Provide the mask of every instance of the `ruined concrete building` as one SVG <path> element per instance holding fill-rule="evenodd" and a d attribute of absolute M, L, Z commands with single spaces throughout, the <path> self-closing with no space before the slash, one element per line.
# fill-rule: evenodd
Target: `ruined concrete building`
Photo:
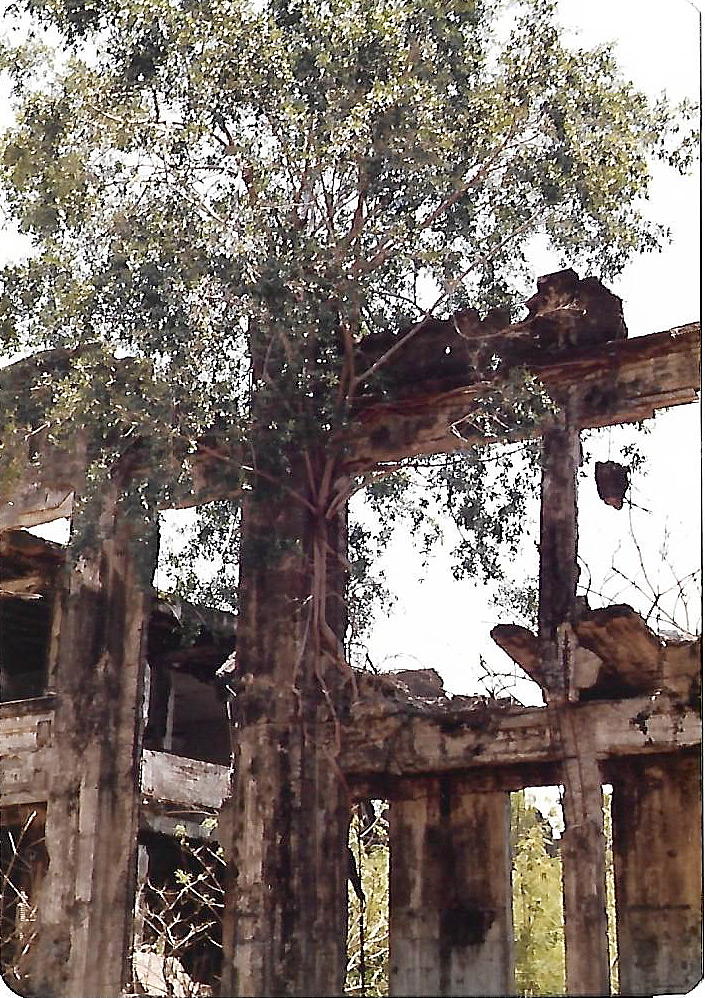
<path fill-rule="evenodd" d="M 78 560 L 23 529 L 71 513 L 73 495 L 81 491 L 81 454 L 58 454 L 36 433 L 25 473 L 0 500 L 0 565 L 2 814 L 17 850 L 2 857 L 6 879 L 18 889 L 2 908 L 3 963 L 21 966 L 27 992 L 59 998 L 114 998 L 134 983 L 131 966 L 136 903 L 146 883 L 165 882 L 179 861 L 178 836 L 219 841 L 224 847 L 222 960 L 212 939 L 185 970 L 204 985 L 219 977 L 221 995 L 336 994 L 341 992 L 345 951 L 346 830 L 352 802 L 373 797 L 390 802 L 389 989 L 392 995 L 510 995 L 513 989 L 509 792 L 528 786 L 563 785 L 565 832 L 561 842 L 568 994 L 596 995 L 609 993 L 602 786 L 611 785 L 620 992 L 632 996 L 689 990 L 701 976 L 701 908 L 700 643 L 663 640 L 628 606 L 589 610 L 577 597 L 577 474 L 580 430 L 649 418 L 658 409 L 695 400 L 699 383 L 700 330 L 696 324 L 627 340 L 619 302 L 596 282 L 565 272 L 543 278 L 523 324 L 465 311 L 444 322 L 432 320 L 399 351 L 387 397 L 359 403 L 348 445 L 348 472 L 360 474 L 382 462 L 457 448 L 479 436 L 472 422 L 472 358 L 499 352 L 507 363 L 527 365 L 542 381 L 558 409 L 543 428 L 538 634 L 507 622 L 492 633 L 498 643 L 543 689 L 546 707 L 527 708 L 488 698 L 447 698 L 428 678 L 358 676 L 344 696 L 334 726 L 325 711 L 300 720 L 273 672 L 220 682 L 215 674 L 236 647 L 235 621 L 230 615 L 160 602 L 137 573 L 116 493 L 100 496 L 102 535 Z M 263 658 L 278 638 L 276 613 L 266 625 L 253 597 L 241 613 L 241 627 L 257 620 Z M 259 565 L 249 586 L 278 600 L 285 591 Z M 194 455 L 199 502 L 222 492 L 208 491 L 208 455 Z M 8 367 L 1 376 L 31 378 L 47 356 Z M 297 756 L 296 737 L 311 724 L 318 736 Z M 390 345 L 370 339 L 359 348 L 372 360 Z"/>

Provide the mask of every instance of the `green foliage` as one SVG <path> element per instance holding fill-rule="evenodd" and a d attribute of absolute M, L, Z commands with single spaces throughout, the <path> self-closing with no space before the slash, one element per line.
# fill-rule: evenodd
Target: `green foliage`
<path fill-rule="evenodd" d="M 375 560 L 382 552 L 391 532 L 390 520 L 383 521 L 377 530 L 368 529 L 352 517 L 349 521 L 347 555 L 350 566 L 347 588 L 348 631 L 349 659 L 360 658 L 364 653 L 361 643 L 373 621 L 375 615 L 390 610 L 396 599 L 385 584 L 382 576 L 374 567 Z M 356 663 L 364 668 L 364 660 Z"/>
<path fill-rule="evenodd" d="M 194 521 L 186 526 L 176 527 L 172 525 L 165 531 L 165 539 L 160 548 L 160 568 L 167 577 L 169 591 L 184 601 L 233 612 L 237 610 L 240 511 L 237 503 L 224 500 L 200 506 Z"/>
<path fill-rule="evenodd" d="M 384 804 L 378 800 L 376 807 L 379 816 L 371 829 L 363 823 L 356 813 L 351 821 L 349 842 L 359 873 L 365 899 L 362 905 L 363 930 L 361 947 L 360 926 L 361 902 L 350 884 L 348 891 L 348 917 L 347 974 L 344 994 L 354 996 L 363 994 L 369 998 L 388 995 L 388 950 L 389 946 L 388 925 L 388 873 L 389 861 L 388 826 L 383 812 Z"/>
<path fill-rule="evenodd" d="M 372 532 L 377 553 L 384 549 L 395 526 L 404 527 L 427 558 L 449 521 L 455 525 L 451 567 L 454 577 L 480 576 L 486 581 L 503 578 L 502 556 L 516 556 L 526 528 L 528 504 L 538 485 L 538 449 L 535 441 L 506 446 L 467 447 L 455 452 L 409 461 L 402 470 L 384 477 L 368 486 L 366 493 L 369 509 L 376 515 L 377 527 Z M 498 405 L 494 413 L 502 412 Z"/>
<path fill-rule="evenodd" d="M 619 972 L 617 940 L 616 894 L 615 889 L 613 836 L 612 827 L 612 786 L 603 787 L 603 798 L 604 830 L 606 846 L 606 901 L 608 924 L 608 938 L 610 965 L 610 986 L 611 994 L 616 995 L 620 994 L 619 983 Z"/>
<path fill-rule="evenodd" d="M 87 323 L 94 328 L 118 318 L 118 328 L 102 334 L 169 352 L 219 363 L 208 348 L 238 339 L 237 317 L 269 310 L 287 331 L 349 319 L 358 305 L 374 326 L 395 321 L 410 281 L 423 267 L 442 281 L 454 278 L 462 261 L 480 254 L 472 280 L 502 297 L 516 262 L 517 243 L 498 249 L 503 240 L 533 216 L 572 257 L 583 256 L 604 275 L 614 271 L 631 251 L 655 239 L 632 202 L 646 191 L 648 151 L 669 157 L 674 117 L 662 103 L 653 108 L 621 78 L 607 49 L 571 52 L 562 44 L 551 4 L 458 1 L 452 4 L 348 0 L 262 4 L 103 4 L 98 23 L 85 17 L 77 40 L 74 3 L 32 1 L 30 8 L 45 22 L 66 35 L 61 59 L 35 40 L 5 53 L 18 97 L 18 126 L 6 136 L 3 159 L 7 196 L 20 225 L 37 239 L 42 252 L 29 270 L 46 296 L 46 316 Z M 352 231 L 361 197 L 364 218 Z M 36 78 L 40 66 L 48 71 L 44 86 Z M 510 29 L 502 31 L 500 16 L 509 14 Z M 450 197 L 453 203 L 426 221 Z M 96 238 L 87 254 L 87 232 Z"/>
<path fill-rule="evenodd" d="M 515 976 L 517 992 L 521 996 L 556 995 L 564 993 L 565 983 L 561 861 L 548 824 L 526 800 L 525 792 L 511 794 L 511 826 L 513 857 L 513 895 L 515 950 Z"/>
<path fill-rule="evenodd" d="M 527 578 L 520 584 L 513 584 L 509 582 L 503 582 L 499 585 L 497 594 L 494 600 L 495 605 L 506 612 L 510 621 L 534 630 L 538 628 L 538 588 L 535 580 Z"/>
<path fill-rule="evenodd" d="M 334 453 L 360 392 L 385 389 L 385 366 L 371 376 L 353 366 L 351 348 L 365 336 L 421 318 L 432 296 L 444 311 L 467 305 L 516 307 L 527 273 L 526 246 L 540 232 L 573 264 L 609 278 L 634 252 L 653 247 L 665 235 L 641 216 L 652 156 L 685 170 L 692 145 L 683 122 L 689 108 L 650 102 L 623 79 L 608 48 L 571 49 L 562 41 L 553 4 L 540 0 L 270 0 L 266 2 L 24 0 L 16 27 L 9 13 L 0 52 L 0 68 L 12 83 L 15 119 L 0 145 L 0 191 L 9 218 L 31 242 L 30 255 L 5 267 L 0 298 L 0 333 L 6 354 L 59 346 L 80 349 L 71 370 L 55 380 L 49 404 L 28 415 L 22 385 L 3 388 L 0 414 L 20 441 L 43 420 L 57 438 L 81 430 L 104 468 L 138 443 L 147 449 L 150 488 L 165 502 L 189 483 L 184 462 L 212 427 L 223 444 L 218 474 L 227 493 L 287 480 L 300 451 Z M 450 462 L 429 470 L 428 483 L 446 502 L 466 535 L 457 570 L 497 575 L 497 546 L 514 541 L 504 513 L 520 504 L 523 482 L 488 495 L 484 476 Z M 542 401 L 519 383 L 505 399 L 489 392 L 476 418 L 484 432 L 506 436 L 537 416 Z M 108 358 L 128 355 L 135 359 L 119 366 Z"/>

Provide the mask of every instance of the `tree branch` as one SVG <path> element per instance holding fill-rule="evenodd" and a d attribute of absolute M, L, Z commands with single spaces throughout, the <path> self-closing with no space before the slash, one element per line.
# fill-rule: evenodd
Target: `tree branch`
<path fill-rule="evenodd" d="M 475 257 L 469 266 L 459 275 L 447 284 L 443 291 L 426 311 L 421 319 L 403 336 L 395 343 L 363 373 L 355 378 L 353 385 L 353 389 L 371 376 L 411 339 L 416 335 L 433 313 L 434 309 L 456 289 L 472 270 L 484 265 L 500 253 L 507 244 L 528 230 L 543 212 L 543 208 L 539 208 L 532 216 L 506 236 L 493 250 L 483 256 Z"/>

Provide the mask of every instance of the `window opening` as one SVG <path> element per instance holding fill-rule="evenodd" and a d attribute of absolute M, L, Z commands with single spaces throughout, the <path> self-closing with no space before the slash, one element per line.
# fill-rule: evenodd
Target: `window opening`
<path fill-rule="evenodd" d="M 559 802 L 559 787 L 528 788 L 511 794 L 511 826 L 512 878 L 516 993 L 522 997 L 565 994 L 564 920 L 562 882 L 562 864 L 559 846 L 559 838 L 562 827 Z"/>
<path fill-rule="evenodd" d="M 389 994 L 389 858 L 388 803 L 382 800 L 364 800 L 354 806 L 349 831 L 348 923 L 347 958 L 345 994 L 357 998 L 380 998 Z"/>

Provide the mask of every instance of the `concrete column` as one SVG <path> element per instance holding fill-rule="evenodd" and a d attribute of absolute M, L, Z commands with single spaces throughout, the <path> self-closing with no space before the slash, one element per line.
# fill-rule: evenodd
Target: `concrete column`
<path fill-rule="evenodd" d="M 350 805 L 347 787 L 337 763 L 339 718 L 344 717 L 351 687 L 347 668 L 335 655 L 344 630 L 340 549 L 345 538 L 338 519 L 311 514 L 312 503 L 259 487 L 246 499 L 242 517 L 237 659 L 238 692 L 231 706 L 233 752 L 233 802 L 229 821 L 224 820 L 222 842 L 229 861 L 224 913 L 222 995 L 228 998 L 263 998 L 267 996 L 331 996 L 342 994 L 345 974 L 347 845 Z M 305 475 L 289 479 L 298 496 L 308 495 Z"/>
<path fill-rule="evenodd" d="M 674 755 L 620 761 L 613 778 L 614 792 L 612 802 L 620 993 L 634 996 L 689 992 L 702 977 L 702 829 L 700 755 Z"/>
<path fill-rule="evenodd" d="M 137 845 L 145 643 L 156 547 L 152 537 L 136 540 L 131 512 L 119 498 L 117 483 L 110 482 L 98 501 L 90 540 L 85 538 L 75 551 L 70 547 L 62 595 L 60 629 L 56 639 L 53 675 L 58 695 L 53 734 L 56 760 L 47 797 L 46 841 L 49 863 L 38 908 L 38 934 L 31 953 L 32 992 L 50 998 L 117 998 L 130 975 Z"/>
<path fill-rule="evenodd" d="M 577 559 L 578 523 L 576 474 L 581 460 L 579 432 L 564 415 L 563 423 L 545 432 L 542 443 L 542 465 L 539 594 L 539 642 L 544 691 L 551 708 L 556 740 L 562 745 L 564 754 L 563 770 L 565 831 L 562 844 L 567 990 L 569 995 L 609 995 L 609 958 L 605 893 L 605 861 L 600 770 L 591 748 L 590 732 L 576 731 L 571 711 L 565 705 L 571 694 L 576 644 L 571 625 L 575 618 L 579 571 Z"/>
<path fill-rule="evenodd" d="M 602 996 L 610 994 L 610 972 L 605 880 L 606 873 L 602 783 L 598 764 L 586 739 L 584 753 L 565 760 L 562 767 L 564 785 L 563 808 L 565 829 L 561 841 L 566 967 L 566 990 L 570 996 Z M 570 721 L 564 718 L 559 729 L 566 741 Z"/>
<path fill-rule="evenodd" d="M 418 996 L 507 995 L 513 992 L 511 864 L 509 842 L 509 796 L 504 792 L 466 793 L 454 778 L 429 778 L 405 781 L 403 798 L 390 801 L 390 994 L 396 996 Z"/>
<path fill-rule="evenodd" d="M 549 430 L 543 435 L 541 461 L 542 468 L 539 561 L 539 645 L 546 692 L 551 701 L 565 699 L 568 691 L 569 672 L 563 651 L 565 625 L 573 621 L 575 614 L 577 585 L 579 574 L 577 558 L 578 534 L 577 501 L 577 471 L 580 464 L 580 436 L 578 430 L 567 425 Z"/>

